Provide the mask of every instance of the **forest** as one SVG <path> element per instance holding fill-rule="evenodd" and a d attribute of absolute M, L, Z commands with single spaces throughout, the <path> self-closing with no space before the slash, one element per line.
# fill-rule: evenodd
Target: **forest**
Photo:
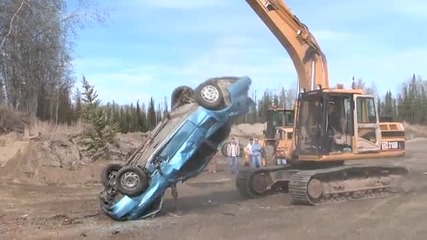
<path fill-rule="evenodd" d="M 364 83 L 361 79 L 355 82 L 355 88 L 363 88 L 367 94 L 371 94 L 375 96 L 379 115 L 390 117 L 398 121 L 404 121 L 413 124 L 427 125 L 427 95 L 425 90 L 427 86 L 427 81 L 421 79 L 421 77 L 416 78 L 415 73 L 410 79 L 403 83 L 402 91 L 394 95 L 390 90 L 383 96 L 378 96 L 375 89 L 364 87 Z M 119 124 L 121 133 L 140 131 L 145 132 L 155 127 L 158 123 L 168 111 L 169 107 L 169 103 L 165 101 L 159 102 L 157 105 L 152 97 L 148 103 L 140 103 L 138 102 L 123 106 L 118 105 L 114 103 L 106 103 L 103 107 L 108 118 Z M 253 93 L 252 97 L 257 103 L 246 116 L 243 116 L 236 120 L 236 123 L 247 123 L 252 124 L 265 122 L 266 118 L 266 109 L 270 108 L 274 106 L 288 108 L 292 108 L 295 100 L 295 89 L 286 89 L 283 87 L 278 95 L 269 91 L 265 91 L 259 100 Z M 82 103 L 79 97 L 76 102 L 70 106 L 69 115 L 68 119 L 72 119 L 72 121 L 79 119 L 78 112 Z"/>
<path fill-rule="evenodd" d="M 140 131 L 145 132 L 155 127 L 168 111 L 169 107 L 168 96 L 161 100 L 151 98 L 148 102 L 136 102 L 125 105 L 119 105 L 113 102 L 109 103 L 102 103 L 97 99 L 96 86 L 90 85 L 90 79 L 80 79 L 75 77 L 73 73 L 72 58 L 73 45 L 80 29 L 91 23 L 102 24 L 105 19 L 105 14 L 90 4 L 91 1 L 80 0 L 76 6 L 71 7 L 67 5 L 67 1 L 36 0 L 30 1 L 12 0 L 0 2 L 0 105 L 4 106 L 15 111 L 25 112 L 42 121 L 47 121 L 54 124 L 78 124 L 82 119 L 85 110 L 90 106 L 96 106 L 102 109 L 101 115 L 109 122 L 114 123 L 118 130 L 122 133 Z M 402 80 L 402 86 L 399 92 L 388 92 L 383 96 L 379 96 L 374 88 L 366 88 L 363 79 L 355 80 L 354 85 L 358 88 L 362 88 L 377 98 L 378 111 L 382 115 L 390 116 L 397 120 L 415 124 L 427 124 L 427 81 L 412 73 L 408 73 L 408 80 Z M 265 110 L 273 105 L 280 107 L 291 108 L 295 97 L 295 89 L 288 89 L 284 87 L 275 93 L 266 91 L 259 98 L 251 93 L 257 104 L 247 115 L 238 119 L 238 123 L 257 123 L 265 121 Z M 75 89 L 80 86 L 83 92 Z"/>

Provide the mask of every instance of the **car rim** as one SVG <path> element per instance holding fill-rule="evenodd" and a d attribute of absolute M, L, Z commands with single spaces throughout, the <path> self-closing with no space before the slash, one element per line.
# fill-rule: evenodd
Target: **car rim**
<path fill-rule="evenodd" d="M 118 171 L 112 171 L 108 176 L 108 181 L 110 184 L 111 185 L 115 185 L 116 179 L 116 178 Z"/>
<path fill-rule="evenodd" d="M 219 96 L 219 92 L 218 92 L 217 88 L 211 85 L 208 85 L 204 87 L 203 88 L 201 91 L 201 97 L 206 101 L 210 103 L 212 103 L 218 100 Z"/>
<path fill-rule="evenodd" d="M 136 188 L 138 185 L 140 181 L 140 179 L 138 175 L 133 172 L 126 172 L 121 179 L 121 185 L 122 185 L 124 189 L 128 190 L 132 190 Z"/>

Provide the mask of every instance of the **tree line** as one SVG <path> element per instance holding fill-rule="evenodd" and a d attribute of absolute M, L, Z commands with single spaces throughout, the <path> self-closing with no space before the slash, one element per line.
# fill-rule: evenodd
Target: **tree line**
<path fill-rule="evenodd" d="M 420 77 L 416 78 L 415 74 L 407 81 L 402 83 L 402 87 L 400 92 L 394 94 L 388 90 L 384 96 L 378 96 L 375 84 L 367 88 L 364 81 L 360 79 L 354 82 L 352 86 L 354 88 L 364 89 L 367 94 L 376 96 L 376 102 L 379 115 L 391 117 L 395 120 L 400 121 L 405 121 L 409 123 L 427 125 L 427 94 L 425 90 L 427 86 L 427 82 Z M 108 119 L 117 123 L 119 127 L 119 131 L 124 133 L 131 132 L 145 132 L 154 128 L 164 117 L 169 111 L 170 106 L 166 96 L 162 102 L 156 103 L 152 96 L 148 103 L 142 103 L 138 102 L 125 105 L 119 105 L 113 102 L 101 105 Z M 251 124 L 258 123 L 262 123 L 266 121 L 266 110 L 274 105 L 280 108 L 293 109 L 296 93 L 295 89 L 286 89 L 283 87 L 279 92 L 265 91 L 258 100 L 254 90 L 250 95 L 256 103 L 245 116 L 236 119 L 236 123 L 247 123 Z M 69 110 L 71 121 L 76 121 L 80 119 L 79 112 L 82 106 L 81 97 L 77 96 L 73 108 Z M 87 80 L 82 80 L 88 84 Z"/>

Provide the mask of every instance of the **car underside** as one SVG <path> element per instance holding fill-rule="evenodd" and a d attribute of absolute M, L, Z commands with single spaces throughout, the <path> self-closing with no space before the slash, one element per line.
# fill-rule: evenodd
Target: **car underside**
<path fill-rule="evenodd" d="M 200 174 L 216 153 L 222 142 L 226 140 L 231 130 L 232 123 L 235 118 L 248 112 L 250 104 L 254 102 L 246 96 L 251 82 L 250 78 L 225 77 L 207 80 L 194 90 L 185 86 L 177 87 L 172 94 L 172 112 L 152 130 L 146 142 L 138 148 L 124 164 L 111 164 L 105 168 L 101 176 L 104 188 L 100 194 L 101 206 L 108 216 L 116 220 L 131 220 L 153 216 L 161 210 L 164 192 L 168 188 L 172 188 L 172 195 L 176 198 L 178 194 L 175 187 L 178 182 L 183 182 Z"/>

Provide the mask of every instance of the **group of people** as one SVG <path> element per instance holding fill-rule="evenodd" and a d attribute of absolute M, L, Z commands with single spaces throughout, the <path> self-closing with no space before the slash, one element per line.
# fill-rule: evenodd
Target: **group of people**
<path fill-rule="evenodd" d="M 249 141 L 249 142 L 245 148 L 245 152 L 246 152 L 248 158 L 248 162 L 250 167 L 257 168 L 262 167 L 262 159 L 263 151 L 261 143 L 260 145 L 258 139 L 254 139 L 250 138 Z"/>
<path fill-rule="evenodd" d="M 262 167 L 262 156 L 263 152 L 262 147 L 258 139 L 250 138 L 248 144 L 243 149 L 247 158 L 249 166 L 253 168 L 257 168 Z M 236 140 L 235 138 L 231 138 L 230 143 L 226 147 L 226 153 L 229 160 L 230 173 L 233 174 L 238 173 L 239 169 L 241 154 L 240 144 Z M 217 162 L 216 158 L 213 158 L 208 166 L 208 172 L 216 173 L 216 166 Z"/>

